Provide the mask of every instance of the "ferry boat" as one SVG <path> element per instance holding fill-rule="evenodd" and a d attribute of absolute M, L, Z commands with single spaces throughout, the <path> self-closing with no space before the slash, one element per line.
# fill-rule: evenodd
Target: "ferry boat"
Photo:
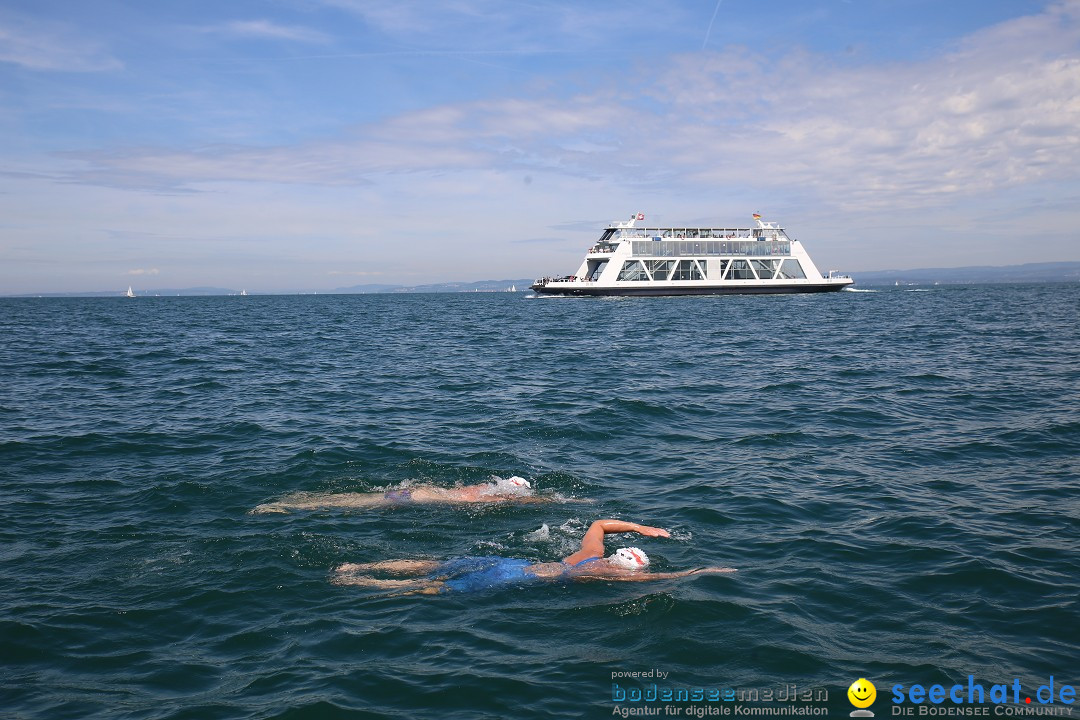
<path fill-rule="evenodd" d="M 754 214 L 755 227 L 659 227 L 637 226 L 646 219 L 641 213 L 631 216 L 629 221 L 611 223 L 588 252 L 575 274 L 561 277 L 546 277 L 536 280 L 530 287 L 537 295 L 615 296 L 706 295 L 800 293 L 838 291 L 853 284 L 853 278 L 830 271 L 823 276 L 798 240 L 789 237 L 779 223 L 762 221 L 760 214 Z"/>

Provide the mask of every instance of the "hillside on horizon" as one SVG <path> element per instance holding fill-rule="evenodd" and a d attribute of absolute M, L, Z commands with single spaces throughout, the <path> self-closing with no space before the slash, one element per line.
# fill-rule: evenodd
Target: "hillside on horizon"
<path fill-rule="evenodd" d="M 979 266 L 848 272 L 855 280 L 856 285 L 955 284 L 1041 283 L 1080 282 L 1080 261 L 1033 263 L 1004 266 Z M 295 289 L 260 291 L 248 291 L 249 295 L 332 294 L 385 294 L 495 292 L 527 292 L 532 279 L 506 279 L 422 284 L 418 285 L 362 284 L 325 290 Z M 193 287 L 189 288 L 135 289 L 136 296 L 217 296 L 240 295 L 241 290 L 215 287 Z M 93 291 L 10 294 L 2 297 L 121 297 L 124 293 L 123 289 L 112 291 Z"/>

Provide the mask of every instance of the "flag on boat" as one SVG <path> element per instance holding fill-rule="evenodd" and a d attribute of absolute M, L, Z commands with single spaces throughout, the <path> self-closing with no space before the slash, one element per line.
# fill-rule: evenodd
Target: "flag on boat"
<path fill-rule="evenodd" d="M 646 218 L 645 217 L 643 213 L 638 213 L 635 220 L 642 221 Z"/>
<path fill-rule="evenodd" d="M 756 220 L 761 218 L 761 215 L 754 212 L 753 217 Z"/>

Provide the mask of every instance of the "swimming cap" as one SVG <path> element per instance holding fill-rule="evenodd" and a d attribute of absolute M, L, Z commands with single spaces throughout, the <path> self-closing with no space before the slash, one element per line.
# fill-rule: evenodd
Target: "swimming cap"
<path fill-rule="evenodd" d="M 522 492 L 520 491 L 531 489 L 531 485 L 529 481 L 523 478 L 517 476 L 513 476 L 509 478 L 496 478 L 494 483 L 496 491 L 505 492 Z"/>
<path fill-rule="evenodd" d="M 649 564 L 649 558 L 642 550 L 632 547 L 620 549 L 608 557 L 608 561 L 615 566 L 630 570 L 640 570 L 646 568 Z"/>

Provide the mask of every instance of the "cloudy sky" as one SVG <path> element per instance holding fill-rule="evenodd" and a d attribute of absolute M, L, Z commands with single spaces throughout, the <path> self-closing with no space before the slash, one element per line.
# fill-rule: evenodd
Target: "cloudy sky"
<path fill-rule="evenodd" d="M 92 0 L 5 0 L 0 6 L 0 293 L 218 286 L 252 291 L 530 277 L 571 272 L 606 222 L 643 211 L 651 224 L 744 224 L 754 211 L 783 223 L 823 267 L 849 271 L 1080 260 L 1080 0 L 280 0 Z"/>

